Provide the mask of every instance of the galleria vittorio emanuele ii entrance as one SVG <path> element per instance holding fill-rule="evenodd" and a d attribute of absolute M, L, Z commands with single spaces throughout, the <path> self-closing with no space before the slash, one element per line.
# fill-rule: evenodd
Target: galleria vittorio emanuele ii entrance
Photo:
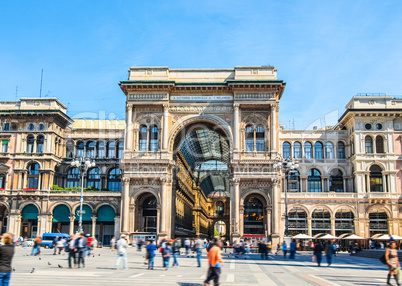
<path fill-rule="evenodd" d="M 281 216 L 279 205 L 279 178 L 273 167 L 277 154 L 278 105 L 286 83 L 276 78 L 276 69 L 272 67 L 237 67 L 233 69 L 199 70 L 177 70 L 162 68 L 130 68 L 128 80 L 120 82 L 120 86 L 127 97 L 126 116 L 127 122 L 124 157 L 122 161 L 123 176 L 122 231 L 132 236 L 177 237 L 210 237 L 217 235 L 232 240 L 242 237 L 268 238 L 274 241 L 279 239 L 279 227 Z"/>

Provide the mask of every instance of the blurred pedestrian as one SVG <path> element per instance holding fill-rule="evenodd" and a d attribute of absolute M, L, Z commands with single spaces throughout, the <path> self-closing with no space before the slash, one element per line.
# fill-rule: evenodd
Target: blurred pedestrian
<path fill-rule="evenodd" d="M 78 257 L 78 268 L 82 267 L 81 266 L 81 264 L 84 269 L 85 265 L 85 259 L 84 261 L 85 251 L 87 246 L 87 242 L 84 233 L 82 232 L 79 237 L 75 239 L 75 248 L 77 249 Z"/>
<path fill-rule="evenodd" d="M 197 260 L 198 266 L 196 267 L 201 267 L 201 262 L 202 252 L 204 248 L 204 242 L 199 238 L 201 237 L 197 237 L 197 239 L 195 243 L 195 248 L 197 255 Z"/>
<path fill-rule="evenodd" d="M 331 241 L 328 241 L 326 245 L 325 246 L 325 253 L 328 265 L 329 267 L 332 263 L 332 257 L 334 253 L 334 249 L 333 245 Z"/>
<path fill-rule="evenodd" d="M 5 245 L 0 246 L 0 285 L 4 286 L 8 286 L 11 278 L 12 267 L 11 266 L 12 259 L 15 251 L 13 243 L 13 237 L 11 233 L 5 233 L 2 237 L 2 241 Z"/>
<path fill-rule="evenodd" d="M 40 255 L 40 251 L 41 239 L 38 235 L 34 240 L 34 244 L 32 248 L 31 256 L 34 255 L 34 256 L 39 255 Z"/>
<path fill-rule="evenodd" d="M 172 247 L 173 253 L 173 262 L 172 267 L 176 266 L 179 267 L 179 264 L 177 258 L 180 253 L 180 244 L 181 246 L 180 239 L 178 238 L 176 238 L 173 243 Z"/>
<path fill-rule="evenodd" d="M 71 260 L 73 260 L 74 266 L 74 268 L 77 268 L 76 259 L 76 254 L 77 250 L 75 247 L 75 238 L 74 234 L 71 234 L 69 240 L 68 238 L 67 243 L 66 250 L 68 250 L 68 268 L 71 269 L 72 267 Z"/>
<path fill-rule="evenodd" d="M 204 286 L 209 285 L 210 281 L 212 280 L 214 281 L 214 285 L 220 285 L 219 280 L 221 272 L 221 268 L 223 267 L 222 253 L 221 246 L 222 244 L 220 239 L 216 238 L 214 238 L 212 242 L 214 246 L 210 249 L 207 255 L 208 257 L 208 263 L 209 267 L 206 280 L 204 282 Z"/>
<path fill-rule="evenodd" d="M 286 241 L 284 241 L 282 245 L 282 249 L 284 258 L 287 258 L 287 253 L 288 249 L 287 246 L 288 248 Z"/>
<path fill-rule="evenodd" d="M 190 245 L 191 243 L 189 238 L 186 238 L 184 242 L 185 249 L 186 253 L 186 256 L 189 257 L 190 253 Z"/>
<path fill-rule="evenodd" d="M 61 237 L 59 237 L 57 242 L 56 243 L 56 247 L 54 247 L 58 249 L 58 253 L 60 256 L 62 249 L 63 251 L 64 247 L 65 242 L 63 238 Z"/>
<path fill-rule="evenodd" d="M 53 250 L 53 255 L 56 255 L 57 253 L 57 242 L 59 241 L 59 237 L 57 236 L 53 239 L 52 244 L 52 245 L 54 252 Z"/>
<path fill-rule="evenodd" d="M 398 277 L 398 267 L 400 267 L 400 263 L 398 257 L 398 253 L 396 247 L 396 242 L 391 240 L 390 247 L 391 248 L 387 248 L 385 252 L 385 258 L 389 269 L 387 277 L 387 285 L 393 285 L 390 283 L 391 275 L 393 275 L 394 279 L 395 279 L 398 286 L 400 285 Z"/>
<path fill-rule="evenodd" d="M 115 249 L 116 238 L 114 237 L 113 237 L 110 242 L 110 249 L 113 250 Z"/>
<path fill-rule="evenodd" d="M 148 259 L 148 268 L 149 270 L 153 270 L 154 266 L 154 262 L 155 252 L 157 249 L 156 245 L 154 244 L 152 240 L 150 240 L 146 247 L 147 254 L 146 258 Z"/>
<path fill-rule="evenodd" d="M 163 262 L 163 264 L 165 268 L 165 270 L 168 270 L 170 267 L 170 258 L 172 254 L 172 249 L 171 244 L 168 240 L 162 250 Z"/>
<path fill-rule="evenodd" d="M 313 249 L 313 254 L 316 260 L 317 264 L 319 267 L 321 266 L 322 256 L 323 247 L 320 241 L 319 243 L 318 241 L 317 245 L 316 243 Z"/>
<path fill-rule="evenodd" d="M 121 259 L 123 259 L 123 268 L 126 269 L 127 269 L 127 251 L 128 245 L 125 234 L 122 234 L 116 244 L 117 254 L 118 255 L 115 268 L 118 269 L 119 265 Z"/>
<path fill-rule="evenodd" d="M 289 258 L 291 259 L 295 259 L 295 257 L 297 246 L 295 239 L 294 238 L 290 244 L 290 254 Z"/>

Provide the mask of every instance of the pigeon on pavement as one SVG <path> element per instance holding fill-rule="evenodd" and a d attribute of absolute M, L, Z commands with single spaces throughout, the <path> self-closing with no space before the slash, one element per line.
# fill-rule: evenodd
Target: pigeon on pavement
<path fill-rule="evenodd" d="M 31 272 L 29 273 L 34 273 L 35 269 L 36 268 L 32 268 Z"/>
<path fill-rule="evenodd" d="M 62 268 L 64 267 L 59 264 L 58 265 L 58 268 Z"/>
<path fill-rule="evenodd" d="M 12 270 L 15 271 L 15 268 L 13 266 Z"/>
<path fill-rule="evenodd" d="M 50 261 L 49 263 L 48 261 L 48 265 L 51 265 Z"/>

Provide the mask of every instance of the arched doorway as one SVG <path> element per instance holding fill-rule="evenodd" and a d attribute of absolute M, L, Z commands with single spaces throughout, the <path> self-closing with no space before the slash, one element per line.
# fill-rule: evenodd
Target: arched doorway
<path fill-rule="evenodd" d="M 85 204 L 83 204 L 82 209 L 82 225 L 84 233 L 94 235 L 92 232 L 92 211 L 91 207 Z M 79 226 L 80 212 L 80 206 L 77 206 L 75 210 L 74 230 L 77 231 Z"/>
<path fill-rule="evenodd" d="M 103 245 L 110 245 L 110 241 L 115 235 L 115 230 L 114 232 L 115 224 L 115 215 L 116 215 L 115 211 L 111 206 L 107 205 L 103 205 L 98 209 L 97 216 L 97 221 L 95 231 L 95 237 L 96 237 L 98 241 L 102 242 Z"/>
<path fill-rule="evenodd" d="M 322 233 L 330 234 L 331 232 L 331 216 L 329 210 L 323 208 L 321 209 L 315 209 L 313 213 L 312 214 L 312 236 Z"/>
<path fill-rule="evenodd" d="M 8 222 L 8 209 L 4 204 L 0 204 L 0 226 L 1 234 L 7 232 Z"/>
<path fill-rule="evenodd" d="M 62 204 L 57 206 L 53 209 L 52 232 L 55 233 L 69 233 L 70 221 L 70 209 L 65 205 Z"/>
<path fill-rule="evenodd" d="M 222 199 L 229 200 L 230 185 L 229 180 L 230 170 L 228 166 L 230 155 L 229 140 L 224 130 L 210 122 L 206 121 L 201 121 L 185 126 L 176 137 L 173 145 L 174 157 L 177 166 L 174 170 L 173 175 L 173 200 L 175 213 L 172 225 L 172 236 L 177 237 L 193 237 L 197 235 L 204 237 L 212 237 L 214 229 L 213 219 L 216 214 L 213 210 L 215 207 L 215 201 Z M 229 213 L 228 210 L 221 209 L 225 212 Z"/>
<path fill-rule="evenodd" d="M 21 218 L 21 236 L 30 238 L 35 237 L 37 236 L 38 230 L 38 214 L 39 212 L 37 207 L 33 204 L 29 204 L 23 208 Z"/>
<path fill-rule="evenodd" d="M 385 234 L 389 233 L 388 216 L 389 215 L 385 212 L 377 211 L 379 212 L 373 212 L 369 213 L 369 227 L 370 237 L 371 237 L 376 234 Z"/>
<path fill-rule="evenodd" d="M 354 221 L 354 216 L 353 212 L 346 208 L 341 208 L 336 212 L 335 217 L 335 235 L 338 237 L 343 234 L 349 233 L 353 233 L 355 232 Z"/>
<path fill-rule="evenodd" d="M 137 200 L 136 204 L 138 207 L 136 218 L 135 227 L 136 225 L 135 232 L 143 232 L 151 234 L 156 234 L 158 225 L 157 220 L 157 199 L 153 194 L 149 193 L 143 193 Z"/>
<path fill-rule="evenodd" d="M 299 234 L 308 234 L 308 229 L 307 214 L 305 210 L 301 208 L 295 208 L 291 209 L 288 215 L 289 225 L 289 234 L 292 236 Z"/>
<path fill-rule="evenodd" d="M 255 235 L 265 235 L 266 225 L 264 213 L 264 205 L 262 200 L 259 196 L 253 195 L 249 195 L 244 202 L 244 236 Z"/>

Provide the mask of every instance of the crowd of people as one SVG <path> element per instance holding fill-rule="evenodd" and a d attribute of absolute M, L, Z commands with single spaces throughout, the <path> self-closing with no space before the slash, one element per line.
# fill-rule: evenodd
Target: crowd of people
<path fill-rule="evenodd" d="M 162 269 L 168 270 L 173 267 L 180 267 L 179 255 L 197 258 L 197 267 L 201 267 L 203 250 L 206 250 L 208 259 L 208 271 L 203 285 L 208 285 L 212 281 L 215 285 L 219 285 L 219 280 L 223 264 L 222 255 L 229 248 L 233 248 L 233 252 L 228 255 L 247 259 L 247 255 L 254 250 L 259 253 L 262 260 L 267 260 L 272 251 L 272 243 L 265 241 L 253 241 L 248 239 L 236 241 L 232 244 L 217 237 L 211 240 L 203 239 L 199 237 L 192 239 L 188 238 L 162 239 L 158 241 L 150 239 L 146 240 L 139 239 L 129 243 L 128 237 L 122 233 L 118 240 L 114 236 L 110 242 L 110 247 L 117 255 L 115 266 L 117 270 L 123 260 L 123 269 L 127 269 L 127 249 L 131 246 L 141 252 L 145 249 L 144 263 L 148 270 L 154 270 L 156 256 L 160 253 Z M 98 244 L 95 238 L 83 233 L 71 234 L 68 238 L 55 237 L 52 243 L 53 255 L 59 255 L 64 252 L 68 253 L 68 268 L 85 268 L 85 257 L 94 255 Z M 284 259 L 296 259 L 296 251 L 309 250 L 313 251 L 313 260 L 320 268 L 324 255 L 328 266 L 332 265 L 333 258 L 341 248 L 336 241 L 311 241 L 307 244 L 293 239 L 289 242 L 285 241 L 278 243 L 275 256 L 282 252 Z M 11 263 L 14 253 L 15 246 L 20 245 L 26 249 L 27 238 L 17 238 L 8 232 L 2 235 L 0 250 L 0 285 L 9 285 L 12 271 Z M 392 240 L 387 244 L 380 242 L 373 244 L 371 248 L 380 249 L 386 249 L 381 261 L 388 266 L 387 285 L 393 285 L 389 282 L 393 276 L 399 286 L 398 275 L 400 271 L 400 265 L 397 251 L 398 247 L 396 242 Z M 33 241 L 31 255 L 36 256 L 41 254 L 42 238 L 38 236 Z M 360 250 L 358 243 L 350 242 L 347 248 L 352 255 Z"/>

